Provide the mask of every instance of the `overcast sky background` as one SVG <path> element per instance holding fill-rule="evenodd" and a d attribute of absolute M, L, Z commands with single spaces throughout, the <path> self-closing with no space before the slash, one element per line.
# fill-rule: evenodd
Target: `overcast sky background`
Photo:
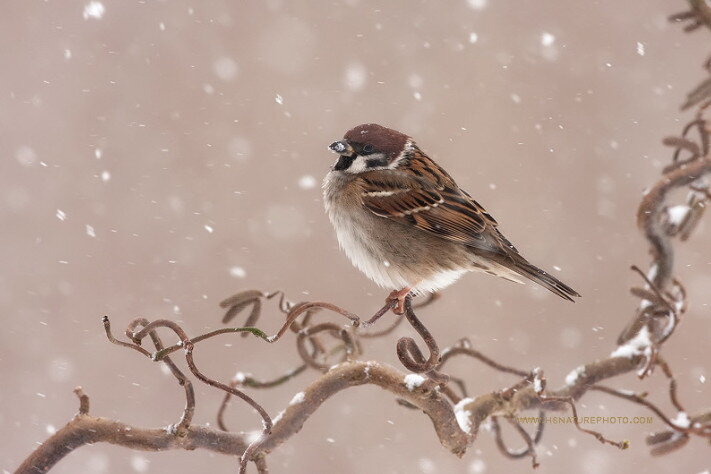
<path fill-rule="evenodd" d="M 99 317 L 109 314 L 118 333 L 135 316 L 177 319 L 192 336 L 220 326 L 220 300 L 243 288 L 285 289 L 293 300 L 330 300 L 364 316 L 378 309 L 386 294 L 353 268 L 339 249 L 321 202 L 320 182 L 335 159 L 325 147 L 357 123 L 376 122 L 408 133 L 498 220 L 503 231 L 529 260 L 549 270 L 584 295 L 574 306 L 532 285 L 520 286 L 484 275 L 467 275 L 420 315 L 443 347 L 467 335 L 479 350 L 501 362 L 526 369 L 541 366 L 553 387 L 579 364 L 609 355 L 637 303 L 627 289 L 641 283 L 628 266 L 648 266 L 647 248 L 634 223 L 643 189 L 654 183 L 671 153 L 660 144 L 692 117 L 678 111 L 686 92 L 703 79 L 710 32 L 687 35 L 665 18 L 686 7 L 686 1 L 390 1 L 101 1 L 6 2 L 0 24 L 0 223 L 0 313 L 4 321 L 0 337 L 0 470 L 12 471 L 30 451 L 78 410 L 72 388 L 81 384 L 92 399 L 92 413 L 149 428 L 175 423 L 183 403 L 180 388 L 158 365 L 106 342 Z M 295 437 L 267 458 L 273 472 L 479 473 L 529 471 L 531 462 L 504 460 L 485 431 L 461 460 L 440 446 L 427 417 L 397 405 L 390 393 L 364 386 L 341 394 L 324 404 Z M 708 444 L 694 439 L 680 452 L 654 460 L 644 445 L 644 434 L 664 426 L 657 418 L 652 425 L 596 425 L 612 439 L 631 439 L 631 448 L 623 453 L 565 425 L 549 426 L 539 449 L 542 474 L 578 472 L 597 474 L 635 471 L 700 473 L 709 468 Z M 676 372 L 682 399 L 691 410 L 708 408 L 711 283 L 707 222 L 679 248 L 676 271 L 689 291 L 689 310 L 663 353 Z M 236 459 L 200 452 L 144 453 L 106 445 L 78 449 L 55 468 L 55 473 L 235 472 Z M 196 360 L 208 375 L 226 381 L 238 370 L 269 379 L 293 367 L 297 356 L 293 335 L 270 347 L 256 340 L 225 336 L 196 348 Z M 476 395 L 505 387 L 515 381 L 464 359 L 448 366 Z M 581 416 L 648 416 L 643 408 L 591 393 L 580 404 Z M 274 416 L 318 374 L 310 371 L 283 387 L 253 394 Z M 661 373 L 642 383 L 630 375 L 610 382 L 615 387 L 648 391 L 672 415 Z M 413 332 L 404 326 L 387 338 L 365 343 L 365 356 L 397 365 L 395 341 Z M 198 385 L 196 423 L 212 423 L 222 394 Z M 261 426 L 254 412 L 235 402 L 227 416 L 233 429 L 249 431 Z M 270 333 L 280 326 L 282 315 L 269 308 L 258 325 Z M 523 444 L 507 430 L 512 447 Z"/>

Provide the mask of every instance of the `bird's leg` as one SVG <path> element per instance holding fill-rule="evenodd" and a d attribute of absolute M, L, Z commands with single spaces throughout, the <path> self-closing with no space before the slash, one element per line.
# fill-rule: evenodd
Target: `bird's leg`
<path fill-rule="evenodd" d="M 397 300 L 397 304 L 393 308 L 393 312 L 398 315 L 403 314 L 405 310 L 404 307 L 406 298 L 411 291 L 411 287 L 406 287 L 400 290 L 393 290 L 390 294 L 386 299 L 386 303 L 390 303 Z"/>

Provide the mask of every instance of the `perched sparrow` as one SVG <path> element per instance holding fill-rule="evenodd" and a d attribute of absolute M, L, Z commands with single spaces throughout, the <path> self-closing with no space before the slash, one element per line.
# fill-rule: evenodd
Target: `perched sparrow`
<path fill-rule="evenodd" d="M 328 147 L 340 156 L 323 183 L 325 208 L 336 232 L 339 243 L 353 264 L 379 286 L 394 289 L 386 301 L 396 301 L 395 313 L 402 313 L 406 295 L 438 290 L 451 284 L 467 271 L 481 271 L 521 283 L 520 276 L 534 281 L 566 300 L 573 301 L 571 297 L 580 295 L 564 283 L 528 262 L 500 232 L 495 221 L 486 210 L 457 185 L 447 172 L 421 151 L 411 138 L 397 131 L 375 124 L 362 124 L 348 131 L 342 140 L 333 143 Z"/>

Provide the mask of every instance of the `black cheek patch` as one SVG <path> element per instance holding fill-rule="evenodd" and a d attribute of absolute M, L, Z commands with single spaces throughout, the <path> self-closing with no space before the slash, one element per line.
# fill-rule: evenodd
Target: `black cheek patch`
<path fill-rule="evenodd" d="M 366 162 L 366 167 L 368 168 L 381 167 L 386 167 L 388 164 L 388 159 L 383 157 L 384 158 L 379 158 L 367 159 Z"/>
<path fill-rule="evenodd" d="M 337 162 L 334 168 L 334 169 L 338 171 L 342 171 L 348 169 L 356 158 L 356 154 L 350 156 L 342 155 L 341 156 Z"/>

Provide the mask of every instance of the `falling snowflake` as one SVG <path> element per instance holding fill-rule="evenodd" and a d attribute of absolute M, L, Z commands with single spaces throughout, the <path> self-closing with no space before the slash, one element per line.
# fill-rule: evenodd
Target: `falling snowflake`
<path fill-rule="evenodd" d="M 34 150 L 28 146 L 21 146 L 16 152 L 15 156 L 17 160 L 21 165 L 26 166 L 31 166 L 36 162 L 37 158 L 36 154 Z"/>
<path fill-rule="evenodd" d="M 360 63 L 353 63 L 348 65 L 345 71 L 344 81 L 347 88 L 352 91 L 357 91 L 362 89 L 365 85 L 367 77 L 367 71 L 364 65 Z"/>
<path fill-rule="evenodd" d="M 418 462 L 420 469 L 421 473 L 428 474 L 436 472 L 436 466 L 434 462 L 430 459 L 428 458 L 421 458 Z"/>
<path fill-rule="evenodd" d="M 486 472 L 486 465 L 484 461 L 480 459 L 474 459 L 476 460 L 472 461 L 470 465 L 469 464 L 468 472 L 472 474 L 478 474 Z"/>
<path fill-rule="evenodd" d="M 243 268 L 239 266 L 234 266 L 229 269 L 229 273 L 232 277 L 239 278 L 245 278 L 247 274 L 244 268 Z"/>
<path fill-rule="evenodd" d="M 411 74 L 408 78 L 408 85 L 414 89 L 418 89 L 422 87 L 424 83 L 424 81 L 422 77 L 418 74 Z"/>
<path fill-rule="evenodd" d="M 541 36 L 541 44 L 546 47 L 551 46 L 553 45 L 555 41 L 555 37 L 552 33 L 544 32 Z"/>
<path fill-rule="evenodd" d="M 311 175 L 305 175 L 300 178 L 298 182 L 298 186 L 302 189 L 306 190 L 315 188 L 317 183 L 316 178 Z"/>
<path fill-rule="evenodd" d="M 133 469 L 137 472 L 146 472 L 149 467 L 149 461 L 145 457 L 138 455 L 134 455 L 131 459 L 131 465 Z"/>
<path fill-rule="evenodd" d="M 101 19 L 105 13 L 105 9 L 104 5 L 100 2 L 96 1 L 93 1 L 85 5 L 83 13 L 83 17 L 86 21 L 91 18 L 97 19 Z"/>
<path fill-rule="evenodd" d="M 488 0 L 467 0 L 468 5 L 473 9 L 477 10 L 481 10 L 485 8 L 487 6 Z"/>
<path fill-rule="evenodd" d="M 213 62 L 213 71 L 220 79 L 224 81 L 228 81 L 232 80 L 238 75 L 239 69 L 237 62 L 233 59 L 229 57 L 222 57 Z"/>

